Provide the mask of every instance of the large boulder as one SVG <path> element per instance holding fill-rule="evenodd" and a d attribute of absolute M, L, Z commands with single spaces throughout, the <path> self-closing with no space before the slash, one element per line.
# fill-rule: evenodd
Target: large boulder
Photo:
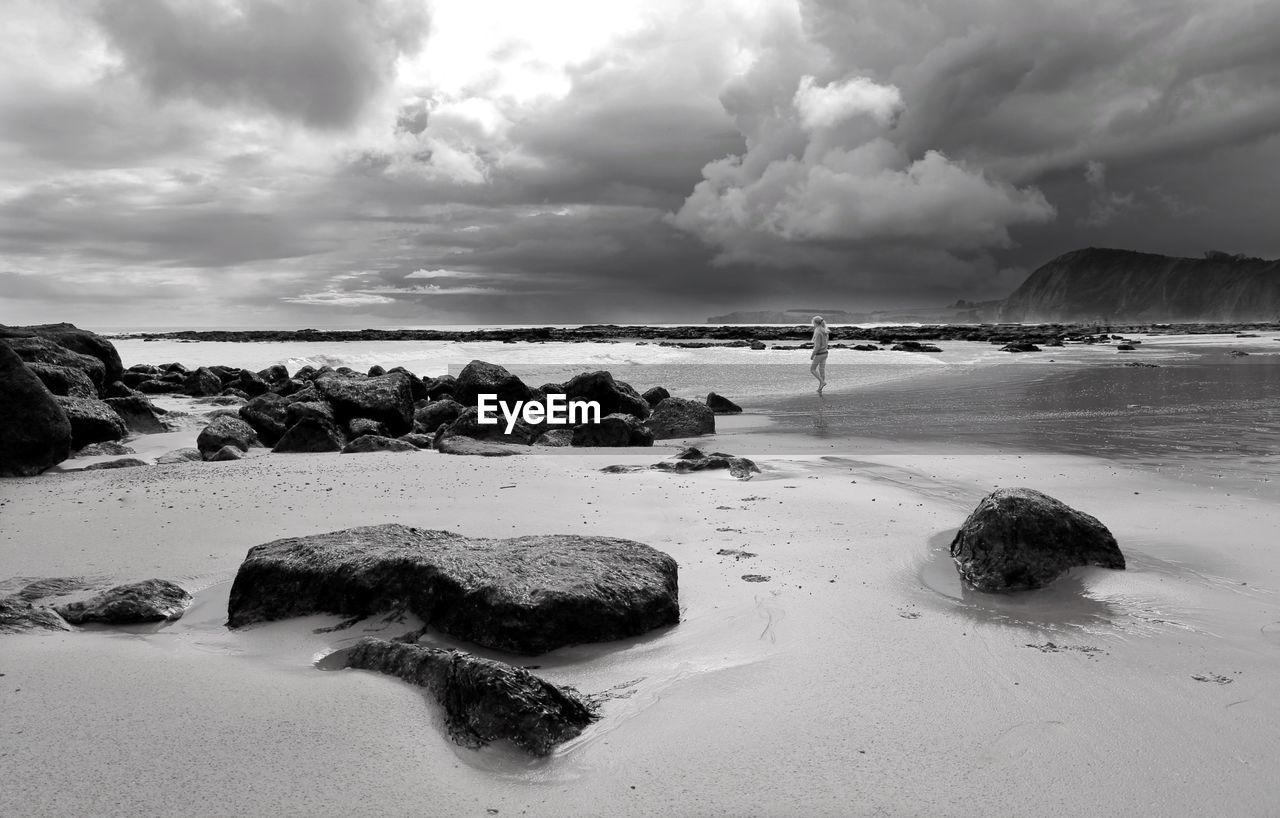
<path fill-rule="evenodd" d="M 540 654 L 565 645 L 627 638 L 679 621 L 677 566 L 672 557 L 635 541 L 594 536 L 552 535 L 489 540 L 465 537 L 456 533 L 385 524 L 275 541 L 251 548 L 230 589 L 228 625 L 232 627 L 317 613 L 362 616 L 405 608 L 441 632 L 491 648 L 525 654 Z"/>
<path fill-rule="evenodd" d="M 478 360 L 473 360 L 464 367 L 457 377 L 453 395 L 454 400 L 466 407 L 475 407 L 479 394 L 491 394 L 497 396 L 497 400 L 513 404 L 517 401 L 529 401 L 532 397 L 531 390 L 522 380 L 501 366 Z"/>
<path fill-rule="evenodd" d="M 413 401 L 408 378 L 404 373 L 391 373 L 380 377 L 346 377 L 335 374 L 319 377 L 315 382 L 316 391 L 333 407 L 337 422 L 344 424 L 355 418 L 361 417 L 381 421 L 393 435 L 408 433 L 412 429 Z"/>
<path fill-rule="evenodd" d="M 668 397 L 657 404 L 647 421 L 647 425 L 657 439 L 682 438 L 716 433 L 715 414 L 709 407 L 696 401 L 677 397 Z"/>
<path fill-rule="evenodd" d="M 308 416 L 300 419 L 288 429 L 271 450 L 275 453 L 301 453 L 334 452 L 341 450 L 345 442 L 342 432 L 333 422 L 320 417 Z"/>
<path fill-rule="evenodd" d="M 92 357 L 101 362 L 104 375 L 103 380 L 95 383 L 108 383 L 120 379 L 123 369 L 120 357 L 113 344 L 95 333 L 80 329 L 69 323 L 9 327 L 0 326 L 0 338 L 13 337 L 37 337 L 47 339 L 66 349 L 78 354 Z"/>
<path fill-rule="evenodd" d="M 28 336 L 5 337 L 2 342 L 9 346 L 24 362 L 66 367 L 79 370 L 94 384 L 95 394 L 106 384 L 106 368 L 101 360 L 93 356 L 81 354 L 64 347 L 47 338 Z"/>
<path fill-rule="evenodd" d="M 579 374 L 563 384 L 563 392 L 570 401 L 586 400 L 599 402 L 601 416 L 617 413 L 629 414 L 643 420 L 650 415 L 650 406 L 631 386 L 623 382 L 616 381 L 608 370 Z"/>
<path fill-rule="evenodd" d="M 737 414 L 742 412 L 742 408 L 732 401 L 714 392 L 707 394 L 706 405 L 716 414 Z"/>
<path fill-rule="evenodd" d="M 446 726 L 453 742 L 474 749 L 504 738 L 535 755 L 546 756 L 559 744 L 577 736 L 598 717 L 592 703 L 572 689 L 559 688 L 519 667 L 462 652 L 366 637 L 358 641 L 346 657 L 346 667 L 378 671 L 428 689 L 445 710 Z"/>
<path fill-rule="evenodd" d="M 224 415 L 216 418 L 202 430 L 197 438 L 197 447 L 207 461 L 225 446 L 230 445 L 246 452 L 257 440 L 256 432 L 249 424 L 237 417 Z"/>
<path fill-rule="evenodd" d="M 659 386 L 655 386 L 642 394 L 643 399 L 652 407 L 655 407 L 662 401 L 672 396 L 666 388 Z"/>
<path fill-rule="evenodd" d="M 192 601 L 191 595 L 175 583 L 160 579 L 149 580 L 119 585 L 85 600 L 54 606 L 55 610 L 68 622 L 77 625 L 92 622 L 111 624 L 130 624 L 176 620 L 180 618 Z"/>
<path fill-rule="evenodd" d="M 1073 567 L 1091 565 L 1116 569 L 1125 569 L 1125 559 L 1110 531 L 1094 517 L 1074 509 L 1032 488 L 996 489 L 983 498 L 958 531 L 951 544 L 950 551 L 961 577 L 980 591 L 1003 592 L 1042 588 Z"/>
<path fill-rule="evenodd" d="M 252 398 L 267 393 L 272 386 L 260 375 L 248 370 L 241 370 L 236 380 L 228 385 L 237 389 Z"/>
<path fill-rule="evenodd" d="M 78 398 L 55 396 L 56 400 L 70 422 L 72 434 L 72 447 L 78 449 L 96 442 L 122 439 L 127 436 L 128 430 L 125 423 L 117 413 L 105 402 L 91 398 Z"/>
<path fill-rule="evenodd" d="M 399 452 L 416 451 L 420 448 L 407 441 L 371 434 L 366 434 L 357 437 L 341 449 L 341 454 L 383 452 Z"/>
<path fill-rule="evenodd" d="M 654 434 L 635 416 L 623 413 L 615 413 L 601 418 L 600 423 L 584 424 L 573 427 L 571 445 L 581 447 L 653 446 Z"/>
<path fill-rule="evenodd" d="M 304 418 L 316 418 L 336 425 L 336 419 L 332 407 L 323 401 L 318 399 L 311 401 L 298 401 L 288 404 L 286 408 L 286 428 L 291 427 Z"/>
<path fill-rule="evenodd" d="M 98 398 L 98 390 L 83 370 L 72 367 L 32 362 L 27 364 L 28 368 L 42 381 L 52 394 L 59 396 L 90 398 Z"/>
<path fill-rule="evenodd" d="M 271 386 L 272 389 L 276 389 L 280 385 L 290 380 L 287 368 L 282 364 L 274 364 L 257 372 L 257 376 Z"/>
<path fill-rule="evenodd" d="M 436 378 L 424 380 L 425 396 L 432 401 L 452 397 L 458 388 L 457 378 L 449 373 Z"/>
<path fill-rule="evenodd" d="M 429 434 L 435 432 L 441 424 L 449 423 L 457 419 L 466 409 L 463 405 L 449 398 L 433 400 L 415 409 L 413 420 L 414 429 L 419 432 Z"/>
<path fill-rule="evenodd" d="M 238 409 L 239 416 L 254 429 L 259 439 L 267 446 L 273 446 L 283 435 L 288 427 L 288 411 L 290 403 L 287 399 L 277 394 L 268 392 L 254 397 Z"/>
<path fill-rule="evenodd" d="M 117 414 L 125 424 L 129 431 L 141 434 L 161 433 L 170 431 L 170 425 L 161 417 L 168 412 L 155 406 L 142 395 L 132 397 L 106 398 L 103 402 Z"/>
<path fill-rule="evenodd" d="M 0 341 L 0 476 L 29 476 L 41 473 L 69 456 L 72 445 L 72 429 L 65 412 L 48 389 L 8 345 Z"/>
<path fill-rule="evenodd" d="M 208 367 L 200 367 L 186 375 L 183 381 L 184 393 L 190 396 L 197 397 L 215 396 L 221 393 L 224 387 L 222 379 Z"/>

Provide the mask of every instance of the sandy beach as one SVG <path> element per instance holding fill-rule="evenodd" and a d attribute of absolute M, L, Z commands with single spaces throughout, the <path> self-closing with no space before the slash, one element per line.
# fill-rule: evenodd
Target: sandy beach
<path fill-rule="evenodd" d="M 865 454 L 821 440 L 785 440 L 745 418 L 703 446 L 755 457 L 764 473 L 747 482 L 724 474 L 602 473 L 603 465 L 653 463 L 676 447 L 531 455 L 493 460 L 434 453 L 272 456 L 259 449 L 243 461 L 59 474 L 4 482 L 0 559 L 10 577 L 87 576 L 106 582 L 155 576 L 176 580 L 195 595 L 195 605 L 173 624 L 4 637 L 0 649 L 5 718 L 0 813 L 29 815 L 302 814 L 756 815 L 1269 813 L 1280 796 L 1280 787 L 1266 771 L 1279 753 L 1280 696 L 1271 682 L 1280 664 L 1280 564 L 1271 545 L 1280 510 L 1268 496 L 1209 489 L 1105 460 L 1065 455 L 986 453 Z M 536 533 L 586 533 L 633 538 L 667 552 L 680 563 L 681 624 L 626 642 L 564 648 L 536 659 L 516 658 L 549 680 L 609 696 L 600 721 L 546 760 L 498 746 L 475 752 L 449 743 L 438 707 L 419 688 L 366 671 L 316 669 L 316 659 L 371 632 L 399 635 L 413 625 L 372 620 L 349 631 L 315 633 L 338 617 L 310 617 L 229 631 L 224 626 L 229 582 L 249 547 L 272 539 L 385 521 L 491 537 Z M 1078 569 L 1041 593 L 1001 597 L 962 590 L 946 550 L 950 534 L 993 486 L 1033 486 L 1105 521 L 1129 560 L 1129 570 Z"/>

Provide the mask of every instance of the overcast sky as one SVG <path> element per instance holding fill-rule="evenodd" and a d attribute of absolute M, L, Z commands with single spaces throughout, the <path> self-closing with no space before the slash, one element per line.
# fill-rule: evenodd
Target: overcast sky
<path fill-rule="evenodd" d="M 452 2 L 213 0 L 5 0 L 0 40 L 0 323 L 70 320 L 87 326 L 315 326 L 492 322 L 696 321 L 730 309 L 808 307 L 863 309 L 1002 297 L 1036 266 L 1061 252 L 1092 244 L 1197 256 L 1206 248 L 1280 257 L 1280 4 L 1272 0 L 831 0 Z"/>

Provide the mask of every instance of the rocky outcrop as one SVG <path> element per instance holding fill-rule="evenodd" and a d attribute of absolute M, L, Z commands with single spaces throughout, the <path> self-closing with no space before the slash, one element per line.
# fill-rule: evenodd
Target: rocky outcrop
<path fill-rule="evenodd" d="M 70 454 L 72 443 L 71 425 L 64 411 L 45 385 L 26 366 L 16 353 L 0 341 L 0 476 L 31 476 L 42 472 L 66 459 Z"/>
<path fill-rule="evenodd" d="M 1094 517 L 1076 510 L 1047 495 L 1031 489 L 998 489 L 986 496 L 964 522 L 951 544 L 950 551 L 961 577 L 980 591 L 1001 592 L 1042 588 L 1073 567 L 1089 565 L 1118 569 L 1125 569 L 1125 559 L 1110 531 Z"/>
<path fill-rule="evenodd" d="M 400 452 L 417 451 L 418 447 L 407 441 L 377 435 L 365 434 L 356 438 L 341 449 L 342 454 L 382 452 Z"/>
<path fill-rule="evenodd" d="M 303 453 L 336 452 L 341 450 L 345 442 L 342 431 L 332 422 L 318 416 L 308 416 L 301 419 L 289 428 L 271 450 L 275 453 Z"/>
<path fill-rule="evenodd" d="M 575 690 L 560 688 L 518 667 L 466 653 L 366 637 L 358 642 L 346 657 L 346 667 L 378 671 L 428 689 L 445 710 L 447 729 L 452 740 L 465 747 L 478 748 L 503 738 L 537 756 L 547 755 L 558 745 L 576 736 L 597 717 L 594 707 Z"/>
<path fill-rule="evenodd" d="M 230 445 L 246 452 L 257 440 L 256 431 L 240 418 L 226 415 L 215 418 L 197 437 L 197 447 L 207 461 L 224 446 Z"/>
<path fill-rule="evenodd" d="M 31 336 L 7 337 L 0 342 L 9 347 L 26 363 L 37 363 L 74 369 L 83 373 L 94 386 L 95 394 L 106 382 L 106 371 L 102 361 L 95 357 L 81 354 L 61 346 L 49 339 Z"/>
<path fill-rule="evenodd" d="M 610 372 L 602 371 L 578 374 L 563 385 L 564 393 L 569 401 L 594 401 L 599 403 L 601 416 L 619 413 L 632 415 L 642 420 L 650 415 L 650 405 L 628 384 L 615 380 Z"/>
<path fill-rule="evenodd" d="M 635 416 L 623 413 L 615 413 L 604 417 L 597 423 L 578 425 L 572 429 L 571 445 L 581 447 L 602 447 L 653 446 L 654 434 Z"/>
<path fill-rule="evenodd" d="M 706 405 L 714 414 L 738 414 L 742 412 L 742 408 L 732 401 L 714 392 L 710 392 L 706 398 Z"/>
<path fill-rule="evenodd" d="M 487 647 L 525 654 L 540 654 L 568 644 L 616 640 L 679 621 L 677 566 L 671 557 L 638 542 L 594 536 L 552 535 L 490 540 L 469 538 L 447 531 L 424 530 L 389 524 L 274 541 L 249 550 L 230 591 L 228 625 L 232 627 L 314 613 L 361 617 L 403 607 L 440 631 Z"/>
<path fill-rule="evenodd" d="M 54 606 L 56 611 L 69 623 L 79 625 L 92 622 L 110 624 L 133 624 L 176 620 L 181 617 L 193 599 L 183 588 L 167 580 L 150 579 L 143 581 L 119 585 L 85 600 Z"/>
<path fill-rule="evenodd" d="M 402 373 L 397 372 L 378 377 L 346 377 L 339 375 L 327 375 L 317 378 L 314 383 L 318 394 L 333 407 L 336 420 L 341 424 L 345 424 L 356 418 L 369 418 L 384 423 L 391 434 L 398 435 L 412 431 L 413 401 L 408 377 Z"/>
<path fill-rule="evenodd" d="M 123 420 L 108 404 L 95 398 L 77 398 L 56 396 L 55 399 L 70 423 L 72 437 L 71 444 L 73 448 L 78 449 L 96 442 L 119 440 L 127 436 L 128 430 Z"/>
<path fill-rule="evenodd" d="M 1029 341 L 1014 341 L 1003 346 L 1000 351 L 1014 353 L 1037 352 L 1042 351 L 1040 347 Z"/>
<path fill-rule="evenodd" d="M 110 342 L 94 333 L 80 329 L 69 323 L 8 327 L 0 325 L 0 338 L 39 338 L 49 341 L 70 352 L 92 358 L 99 361 L 101 377 L 93 381 L 97 387 L 120 379 L 123 371 L 121 361 L 116 349 Z"/>
<path fill-rule="evenodd" d="M 453 399 L 465 407 L 475 407 L 478 394 L 492 394 L 497 396 L 497 400 L 511 404 L 517 401 L 529 401 L 532 397 L 531 390 L 522 380 L 501 366 L 478 360 L 473 360 L 464 367 L 457 377 L 453 392 Z"/>
<path fill-rule="evenodd" d="M 692 400 L 670 396 L 657 404 L 647 421 L 647 425 L 657 439 L 681 438 L 715 433 L 715 414 L 707 405 Z"/>
<path fill-rule="evenodd" d="M 162 418 L 168 412 L 157 407 L 141 395 L 127 397 L 107 398 L 103 401 L 122 420 L 129 431 L 140 434 L 162 433 L 170 431 L 170 425 Z"/>

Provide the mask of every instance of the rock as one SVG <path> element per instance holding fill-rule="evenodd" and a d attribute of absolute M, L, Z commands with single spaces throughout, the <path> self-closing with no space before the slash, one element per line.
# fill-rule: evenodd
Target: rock
<path fill-rule="evenodd" d="M 98 392 L 92 381 L 82 370 L 72 367 L 32 362 L 27 364 L 28 369 L 39 378 L 53 395 L 97 399 Z"/>
<path fill-rule="evenodd" d="M 428 689 L 445 710 L 446 726 L 454 743 L 474 749 L 504 738 L 535 755 L 545 756 L 560 744 L 579 735 L 597 716 L 594 707 L 574 690 L 560 688 L 518 667 L 466 653 L 366 637 L 357 642 L 346 658 L 346 667 L 377 671 Z"/>
<path fill-rule="evenodd" d="M 375 364 L 369 368 L 367 375 L 370 377 L 378 377 L 386 374 L 388 372 L 381 366 Z"/>
<path fill-rule="evenodd" d="M 1116 345 L 1115 349 L 1119 352 L 1126 352 L 1135 351 L 1135 346 L 1131 344 L 1125 343 Z"/>
<path fill-rule="evenodd" d="M 273 385 L 271 392 L 285 397 L 289 397 L 305 390 L 310 386 L 309 382 L 296 378 L 292 378 Z"/>
<path fill-rule="evenodd" d="M 345 454 L 354 453 L 418 451 L 418 447 L 409 442 L 393 438 L 371 434 L 365 434 L 356 438 L 341 449 L 341 453 Z"/>
<path fill-rule="evenodd" d="M 467 409 L 456 419 L 447 425 L 444 430 L 444 435 L 467 437 L 479 440 L 488 440 L 522 444 L 528 444 L 533 436 L 531 428 L 521 420 L 517 420 L 510 434 L 506 433 L 506 421 L 501 412 L 495 413 L 499 422 L 492 424 L 479 424 L 477 409 L 473 407 Z"/>
<path fill-rule="evenodd" d="M 59 396 L 54 398 L 62 409 L 71 425 L 72 447 L 78 449 L 97 442 L 123 439 L 128 433 L 126 425 L 117 413 L 106 403 L 96 399 L 64 397 Z"/>
<path fill-rule="evenodd" d="M 414 613 L 433 628 L 486 647 L 524 654 L 540 654 L 568 644 L 608 641 L 634 636 L 679 621 L 677 565 L 670 556 L 635 541 L 594 536 L 552 535 L 497 539 L 466 538 L 456 533 L 385 524 L 275 541 L 251 548 L 230 590 L 228 625 L 232 627 L 317 613 L 364 616 L 402 608 Z"/>
<path fill-rule="evenodd" d="M 75 452 L 71 456 L 76 458 L 98 456 L 116 456 L 136 454 L 135 450 L 127 446 L 111 441 L 93 443 Z"/>
<path fill-rule="evenodd" d="M 276 453 L 299 453 L 332 452 L 340 451 L 344 444 L 343 435 L 335 424 L 320 417 L 304 417 L 290 427 L 271 450 Z"/>
<path fill-rule="evenodd" d="M 897 343 L 891 347 L 892 351 L 921 352 L 931 353 L 936 352 L 942 352 L 941 348 L 931 344 L 908 340 Z"/>
<path fill-rule="evenodd" d="M 549 430 L 543 433 L 534 441 L 533 445 L 537 446 L 552 447 L 564 447 L 571 446 L 575 433 L 573 429 L 560 428 Z"/>
<path fill-rule="evenodd" d="M 105 400 L 115 398 L 137 397 L 143 394 L 127 386 L 121 381 L 114 381 L 104 387 L 101 393 L 101 397 Z"/>
<path fill-rule="evenodd" d="M 268 446 L 273 446 L 283 435 L 288 427 L 288 410 L 291 405 L 287 399 L 275 393 L 267 392 L 252 398 L 238 409 L 239 417 L 253 428 L 259 440 Z"/>
<path fill-rule="evenodd" d="M 517 401 L 529 401 L 532 396 L 529 387 L 519 378 L 501 366 L 477 360 L 473 360 L 465 366 L 458 376 L 453 394 L 454 400 L 466 407 L 475 407 L 478 394 L 492 394 L 497 396 L 497 400 L 511 404 Z"/>
<path fill-rule="evenodd" d="M 197 397 L 214 396 L 222 392 L 224 385 L 220 377 L 210 369 L 206 367 L 200 367 L 186 375 L 183 382 L 183 392 L 189 396 Z"/>
<path fill-rule="evenodd" d="M 1229 351 L 1229 355 L 1233 357 L 1244 357 L 1250 355 L 1247 351 L 1237 349 Z"/>
<path fill-rule="evenodd" d="M 95 357 L 77 353 L 60 345 L 49 339 L 38 337 L 11 337 L 3 339 L 0 343 L 9 347 L 26 363 L 37 363 L 80 370 L 93 384 L 96 398 L 99 389 L 106 383 L 105 368 L 101 360 Z"/>
<path fill-rule="evenodd" d="M 681 438 L 715 433 L 715 413 L 706 405 L 692 400 L 670 396 L 658 403 L 647 421 L 647 425 L 657 439 Z"/>
<path fill-rule="evenodd" d="M 571 401 L 583 400 L 599 402 L 601 416 L 619 413 L 629 414 L 643 420 L 650 415 L 650 405 L 630 385 L 623 382 L 616 381 L 608 371 L 597 371 L 578 375 L 566 382 L 563 387 L 565 396 Z"/>
<path fill-rule="evenodd" d="M 868 344 L 856 344 L 850 348 L 856 351 L 879 351 L 881 348 L 874 345 Z"/>
<path fill-rule="evenodd" d="M 153 405 L 151 401 L 140 395 L 130 397 L 114 398 L 107 398 L 103 401 L 122 421 L 129 431 L 140 434 L 162 433 L 171 431 L 170 425 L 162 417 L 166 412 Z"/>
<path fill-rule="evenodd" d="M 199 449 L 191 448 L 182 448 L 164 454 L 157 458 L 156 464 L 169 464 L 204 460 Z"/>
<path fill-rule="evenodd" d="M 752 460 L 718 452 L 706 454 L 695 447 L 690 447 L 675 455 L 673 459 L 654 464 L 651 469 L 681 473 L 709 470 L 727 469 L 732 476 L 741 479 L 749 479 L 760 470 Z"/>
<path fill-rule="evenodd" d="M 251 398 L 259 396 L 269 392 L 271 388 L 270 384 L 259 375 L 249 370 L 241 370 L 236 380 L 229 385 L 239 390 Z"/>
<path fill-rule="evenodd" d="M 0 477 L 29 476 L 41 473 L 69 456 L 72 443 L 72 429 L 66 414 L 55 397 L 10 347 L 0 341 Z"/>
<path fill-rule="evenodd" d="M 239 460 L 244 458 L 244 451 L 232 444 L 228 444 L 223 446 L 205 459 L 209 462 L 221 462 Z"/>
<path fill-rule="evenodd" d="M 388 431 L 384 423 L 367 418 L 354 418 L 348 422 L 347 427 L 348 437 L 353 440 L 356 438 L 367 435 L 383 437 L 388 437 Z"/>
<path fill-rule="evenodd" d="M 94 463 L 86 466 L 82 469 L 83 471 L 96 470 L 107 470 L 151 465 L 148 462 L 134 457 L 125 457 L 113 460 Z"/>
<path fill-rule="evenodd" d="M 1129 361 L 1124 364 L 1125 367 L 1140 368 L 1158 368 L 1158 365 L 1153 363 L 1137 361 Z"/>
<path fill-rule="evenodd" d="M 450 423 L 458 418 L 467 409 L 462 404 L 448 398 L 433 400 L 414 410 L 413 427 L 416 431 L 423 433 L 433 433 L 443 423 Z"/>
<path fill-rule="evenodd" d="M 986 496 L 964 522 L 951 544 L 951 553 L 961 577 L 979 590 L 999 592 L 1042 588 L 1072 567 L 1090 565 L 1120 569 L 1125 568 L 1125 559 L 1108 529 L 1094 517 L 1075 510 L 1055 499 L 1031 489 L 998 489 Z"/>
<path fill-rule="evenodd" d="M 635 416 L 622 413 L 615 413 L 602 418 L 599 424 L 583 424 L 573 427 L 571 441 L 572 446 L 588 447 L 653 446 L 654 434 Z"/>
<path fill-rule="evenodd" d="M 206 460 L 225 446 L 231 445 L 245 452 L 257 441 L 257 435 L 251 426 L 238 417 L 223 416 L 215 418 L 197 437 L 197 447 Z"/>
<path fill-rule="evenodd" d="M 192 597 L 181 587 L 169 581 L 158 579 L 150 579 L 143 581 L 116 586 L 87 600 L 54 606 L 56 611 L 68 622 L 77 625 L 92 622 L 111 624 L 129 624 L 176 620 L 180 618 L 192 601 Z"/>
<path fill-rule="evenodd" d="M 286 408 L 286 427 L 290 427 L 305 418 L 315 418 L 336 425 L 336 421 L 332 408 L 326 403 L 318 399 L 313 401 L 299 401 L 288 404 Z"/>
<path fill-rule="evenodd" d="M 383 422 L 391 434 L 398 435 L 411 431 L 412 426 L 413 404 L 408 378 L 402 373 L 392 373 L 379 377 L 371 378 L 328 375 L 317 378 L 315 385 L 318 392 L 333 408 L 336 420 L 340 423 L 346 423 L 355 418 L 368 418 Z"/>
<path fill-rule="evenodd" d="M 74 353 L 96 359 L 101 364 L 104 378 L 94 381 L 95 385 L 109 383 L 120 379 L 123 371 L 121 360 L 113 344 L 96 334 L 86 330 L 82 330 L 69 323 L 8 327 L 0 326 L 0 338 L 19 337 L 36 337 L 48 340 Z"/>
<path fill-rule="evenodd" d="M 268 384 L 270 388 L 274 390 L 278 386 L 290 380 L 289 374 L 287 368 L 282 364 L 275 364 L 257 372 L 257 377 Z"/>
<path fill-rule="evenodd" d="M 767 345 L 763 341 L 757 340 L 752 340 L 750 344 L 750 349 L 759 351 L 767 349 Z"/>
<path fill-rule="evenodd" d="M 528 453 L 527 445 L 480 440 L 463 436 L 454 436 L 442 434 L 435 438 L 434 447 L 437 451 L 446 454 L 497 457 L 513 456 Z"/>
<path fill-rule="evenodd" d="M 642 398 L 649 404 L 651 408 L 655 407 L 664 400 L 672 396 L 665 387 L 656 386 L 643 393 Z"/>
<path fill-rule="evenodd" d="M 447 374 L 424 382 L 426 395 L 431 400 L 439 400 L 443 398 L 451 398 L 457 390 L 457 380 L 454 376 Z"/>
<path fill-rule="evenodd" d="M 180 383 L 176 383 L 154 379 L 148 379 L 137 383 L 134 387 L 136 390 L 144 394 L 167 394 L 182 393 L 185 387 Z"/>
<path fill-rule="evenodd" d="M 412 432 L 401 436 L 399 440 L 409 443 L 417 449 L 423 450 L 432 448 L 433 440 L 433 436 L 425 434 Z"/>
<path fill-rule="evenodd" d="M 34 605 L 29 601 L 17 595 L 0 597 L 0 633 L 16 633 L 35 630 L 68 631 L 72 628 L 52 608 Z"/>
<path fill-rule="evenodd" d="M 707 394 L 706 403 L 707 407 L 715 414 L 737 414 L 742 412 L 742 408 L 732 401 L 714 392 Z"/>
<path fill-rule="evenodd" d="M 1003 346 L 1000 351 L 1015 353 L 1036 352 L 1042 351 L 1040 347 L 1029 341 L 1013 341 Z"/>

